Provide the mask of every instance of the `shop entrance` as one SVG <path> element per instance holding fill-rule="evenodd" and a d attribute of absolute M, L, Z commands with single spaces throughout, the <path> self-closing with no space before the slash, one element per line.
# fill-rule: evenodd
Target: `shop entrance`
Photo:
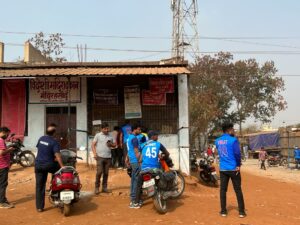
<path fill-rule="evenodd" d="M 61 149 L 64 149 L 68 147 L 68 107 L 47 107 L 46 110 L 46 126 L 54 122 L 57 126 L 56 138 L 60 141 Z M 76 128 L 76 107 L 71 107 L 71 127 L 70 148 L 76 148 L 76 131 L 74 131 Z"/>

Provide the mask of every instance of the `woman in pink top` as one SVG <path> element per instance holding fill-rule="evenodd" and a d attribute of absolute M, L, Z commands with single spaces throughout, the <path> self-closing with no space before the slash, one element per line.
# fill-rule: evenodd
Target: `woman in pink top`
<path fill-rule="evenodd" d="M 9 136 L 10 130 L 6 127 L 0 127 L 0 208 L 12 208 L 15 206 L 11 204 L 7 201 L 6 194 L 6 189 L 8 185 L 8 173 L 10 165 L 10 152 L 14 149 L 13 147 L 7 148 L 5 143 L 5 139 Z"/>

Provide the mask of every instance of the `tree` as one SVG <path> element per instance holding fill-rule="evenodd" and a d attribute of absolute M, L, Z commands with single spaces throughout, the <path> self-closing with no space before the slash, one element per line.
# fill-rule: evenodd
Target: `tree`
<path fill-rule="evenodd" d="M 284 89 L 284 82 L 282 78 L 276 77 L 276 69 L 273 62 L 266 62 L 260 66 L 255 59 L 241 60 L 234 62 L 233 57 L 230 53 L 224 53 L 220 52 L 213 57 L 208 55 L 199 58 L 189 67 L 193 73 L 190 79 L 190 111 L 191 123 L 195 127 L 192 131 L 192 136 L 196 133 L 207 134 L 212 134 L 215 130 L 220 128 L 221 123 L 225 121 L 229 121 L 240 124 L 240 130 L 242 130 L 242 123 L 251 116 L 257 120 L 263 122 L 269 122 L 277 112 L 286 108 L 286 103 L 281 93 Z"/>
<path fill-rule="evenodd" d="M 62 49 L 65 45 L 62 38 L 60 33 L 52 34 L 46 36 L 43 32 L 39 32 L 33 37 L 28 40 L 34 45 L 34 47 L 41 51 L 42 55 L 43 55 L 48 59 L 55 62 L 62 62 L 66 61 L 66 57 L 61 57 L 62 51 L 63 53 Z"/>
<path fill-rule="evenodd" d="M 227 85 L 230 91 L 230 95 L 232 96 L 233 109 L 232 109 L 237 118 L 235 119 L 239 122 L 240 132 L 242 136 L 242 123 L 244 123 L 247 118 L 252 117 L 259 121 L 266 123 L 270 122 L 277 112 L 285 109 L 287 105 L 281 93 L 284 89 L 284 82 L 282 78 L 276 76 L 277 70 L 275 67 L 274 62 L 266 62 L 260 66 L 255 59 L 250 59 L 246 60 L 240 60 L 232 64 L 232 75 L 226 79 Z"/>

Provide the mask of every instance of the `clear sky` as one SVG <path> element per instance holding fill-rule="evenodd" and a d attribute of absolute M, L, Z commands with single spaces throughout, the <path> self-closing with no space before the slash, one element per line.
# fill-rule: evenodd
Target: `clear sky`
<path fill-rule="evenodd" d="M 40 31 L 51 33 L 96 35 L 137 36 L 150 37 L 142 39 L 70 37 L 63 36 L 67 46 L 86 45 L 91 48 L 135 49 L 158 50 L 171 50 L 171 39 L 156 39 L 151 37 L 171 37 L 172 29 L 172 13 L 170 9 L 170 0 L 89 0 L 85 1 L 75 0 L 55 0 L 47 1 L 29 0 L 25 1 L 9 0 L 1 0 L 0 27 L 0 42 L 22 44 L 33 35 L 27 34 L 7 34 L 2 31 L 24 32 L 35 33 Z M 296 51 L 300 52 L 300 0 L 199 0 L 198 28 L 200 36 L 229 37 L 295 37 L 287 39 L 234 39 L 234 41 L 199 39 L 200 51 Z M 272 125 L 276 127 L 282 125 L 284 120 L 287 124 L 300 123 L 298 93 L 300 82 L 300 77 L 283 76 L 287 86 L 284 95 L 288 103 L 288 109 L 276 116 Z M 293 75 L 300 75 L 299 58 L 300 54 L 289 55 L 285 54 L 235 54 L 235 59 L 255 58 L 262 62 L 268 60 L 274 60 L 280 74 Z M 170 57 L 170 53 L 149 53 L 88 50 L 87 59 L 91 61 L 156 60 Z M 14 61 L 19 57 L 23 58 L 23 47 L 7 45 L 5 51 L 5 61 Z M 77 50 L 65 49 L 64 54 L 69 61 L 77 61 Z M 267 46 L 262 44 L 286 46 L 285 47 Z M 254 44 L 239 42 L 255 42 Z"/>

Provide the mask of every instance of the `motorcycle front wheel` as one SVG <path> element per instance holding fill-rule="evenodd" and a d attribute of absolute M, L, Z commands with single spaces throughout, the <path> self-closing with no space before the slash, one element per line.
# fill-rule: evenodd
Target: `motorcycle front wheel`
<path fill-rule="evenodd" d="M 64 204 L 63 211 L 63 215 L 66 217 L 70 215 L 71 207 L 71 205 L 69 204 Z"/>
<path fill-rule="evenodd" d="M 161 214 L 165 214 L 167 211 L 167 205 L 166 200 L 164 200 L 161 192 L 160 191 L 156 191 L 156 192 L 153 198 L 154 205 L 157 211 Z"/>
<path fill-rule="evenodd" d="M 35 160 L 35 156 L 31 151 L 27 150 L 24 151 L 23 150 L 19 157 L 20 158 L 20 162 L 19 162 L 22 167 L 30 167 L 34 165 Z"/>
<path fill-rule="evenodd" d="M 210 177 L 207 177 L 204 171 L 201 171 L 200 173 L 200 177 L 204 182 L 209 183 L 210 181 Z"/>

